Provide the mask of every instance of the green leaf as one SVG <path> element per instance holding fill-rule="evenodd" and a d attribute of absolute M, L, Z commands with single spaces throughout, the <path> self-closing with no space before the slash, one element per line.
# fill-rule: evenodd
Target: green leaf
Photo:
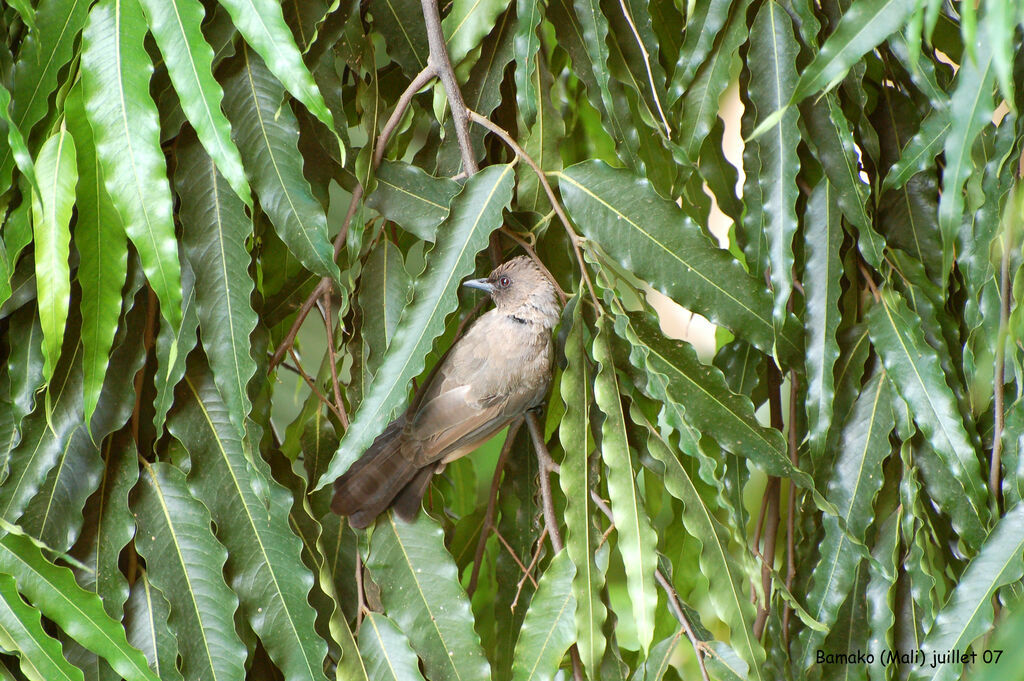
<path fill-rule="evenodd" d="M 807 127 L 809 140 L 817 152 L 817 156 L 829 181 L 836 188 L 833 197 L 843 214 L 858 230 L 860 252 L 867 262 L 876 268 L 880 267 L 883 258 L 885 242 L 876 232 L 866 207 L 871 189 L 865 184 L 860 175 L 858 151 L 853 133 L 836 96 L 830 92 L 824 96 L 825 107 L 821 103 L 809 104 L 801 107 L 802 117 Z"/>
<path fill-rule="evenodd" d="M 416 0 L 370 0 L 369 6 L 374 20 L 370 24 L 384 39 L 388 55 L 402 67 L 408 77 L 412 78 L 427 66 L 429 54 L 428 40 L 423 21 L 421 4 Z"/>
<path fill-rule="evenodd" d="M 121 312 L 121 289 L 127 277 L 128 247 L 123 224 L 106 189 L 91 127 L 86 118 L 82 86 L 75 86 L 65 102 L 69 131 L 74 135 L 79 177 L 76 202 L 77 218 L 75 229 L 75 247 L 79 254 L 78 281 L 82 289 L 82 335 L 84 378 L 84 413 L 86 423 L 90 421 L 96 408 L 109 363 L 109 355 Z"/>
<path fill-rule="evenodd" d="M 900 188 L 915 174 L 928 168 L 941 150 L 952 124 L 947 111 L 936 109 L 930 112 L 921 123 L 919 129 L 903 148 L 899 158 L 888 171 L 882 185 L 882 191 Z"/>
<path fill-rule="evenodd" d="M 42 399 L 36 401 L 33 411 L 21 422 L 20 441 L 10 454 L 8 465 L 9 474 L 0 487 L 0 517 L 15 523 L 22 515 L 31 499 L 36 495 L 50 471 L 60 459 L 71 439 L 82 428 L 82 371 L 80 357 L 69 337 L 48 389 L 50 403 L 49 408 Z M 11 361 L 28 357 L 27 373 L 42 366 L 41 358 L 36 362 L 32 361 L 38 348 L 30 348 L 26 355 L 12 353 Z M 31 343 L 39 327 L 33 327 L 31 333 L 23 336 L 26 343 Z M 22 378 L 18 372 L 12 372 L 12 377 Z M 30 386 L 29 390 L 34 392 L 36 386 Z M 83 432 L 80 437 L 88 438 Z"/>
<path fill-rule="evenodd" d="M 797 124 L 797 111 L 787 110 L 778 122 L 755 142 L 760 157 L 764 230 L 767 237 L 773 299 L 773 318 L 777 328 L 781 329 L 787 318 L 787 305 L 792 291 L 793 241 L 797 226 L 796 203 L 799 191 L 795 181 L 801 165 L 796 150 L 800 135 Z M 752 102 L 758 111 L 770 112 L 782 108 L 792 95 L 798 77 L 795 66 L 799 49 L 789 15 L 773 1 L 763 5 L 751 28 L 748 62 L 751 73 L 748 91 Z"/>
<path fill-rule="evenodd" d="M 154 403 L 154 425 L 158 433 L 162 433 L 164 421 L 173 401 L 175 388 L 185 373 L 187 356 L 197 344 L 198 319 L 196 311 L 195 277 L 189 264 L 187 260 L 181 264 L 183 304 L 183 321 L 177 332 L 162 324 L 156 341 L 157 369 L 154 379 L 157 394 Z"/>
<path fill-rule="evenodd" d="M 808 438 L 811 459 L 815 460 L 824 455 L 828 432 L 833 419 L 834 367 L 840 353 L 836 334 L 842 314 L 838 306 L 843 270 L 839 252 L 843 239 L 839 213 L 835 208 L 835 188 L 825 179 L 814 189 L 808 202 L 804 223 L 810 227 L 803 232 L 806 257 L 803 280 L 806 301 L 805 324 L 806 341 L 807 399 L 806 403 Z"/>
<path fill-rule="evenodd" d="M 60 129 L 45 142 L 35 162 L 40 193 L 33 192 L 32 205 L 37 295 L 40 319 L 43 333 L 44 380 L 48 381 L 52 377 L 63 340 L 70 296 L 70 268 L 68 263 L 70 239 L 70 223 L 75 197 L 75 186 L 78 180 L 74 141 L 63 124 Z"/>
<path fill-rule="evenodd" d="M 442 530 L 435 521 L 422 512 L 413 523 L 398 522 L 390 511 L 376 525 L 371 537 L 367 565 L 381 589 L 380 595 L 387 614 L 408 637 L 413 648 L 422 660 L 427 677 L 439 681 L 490 679 L 490 667 L 480 646 L 479 637 L 474 630 L 469 601 L 459 581 L 456 566 L 444 547 Z"/>
<path fill-rule="evenodd" d="M 290 494 L 270 477 L 270 472 L 261 458 L 244 453 L 245 444 L 232 426 L 228 410 L 207 373 L 201 376 L 186 376 L 187 399 L 168 421 L 168 429 L 186 447 L 192 463 L 187 482 L 195 497 L 203 500 L 216 524 L 218 538 L 228 550 L 226 565 L 232 587 L 239 598 L 242 611 L 272 660 L 291 679 L 323 679 L 323 661 L 327 651 L 324 641 L 314 632 L 315 613 L 306 601 L 313 583 L 313 576 L 300 561 L 301 542 L 288 528 L 288 517 L 292 504 Z M 255 490 L 258 484 L 264 486 L 262 498 Z"/>
<path fill-rule="evenodd" d="M 129 642 L 144 653 L 151 668 L 162 681 L 181 681 L 182 677 L 177 668 L 178 642 L 168 626 L 169 604 L 162 594 L 150 583 L 147 571 L 142 571 L 131 589 L 125 615 L 125 627 Z"/>
<path fill-rule="evenodd" d="M 408 640 L 391 619 L 379 613 L 370 612 L 361 625 L 359 640 L 360 644 L 360 653 L 368 667 L 368 674 L 376 681 L 422 681 L 423 677 L 419 670 L 418 659 L 409 646 Z"/>
<path fill-rule="evenodd" d="M 701 363 L 690 344 L 666 338 L 652 322 L 636 315 L 618 315 L 615 329 L 630 345 L 630 363 L 643 372 L 647 380 L 642 389 L 654 399 L 670 403 L 685 412 L 686 422 L 716 440 L 726 449 L 749 459 L 760 468 L 772 475 L 791 478 L 801 487 L 813 490 L 813 484 L 808 475 L 791 464 L 788 455 L 785 440 L 779 431 L 759 425 L 748 397 L 730 392 L 722 373 L 717 368 Z"/>
<path fill-rule="evenodd" d="M 538 67 L 540 43 L 538 29 L 544 17 L 544 9 L 541 0 L 517 0 L 516 9 L 517 25 L 513 39 L 513 48 L 515 63 L 514 75 L 516 87 L 516 97 L 519 111 L 527 127 L 532 127 L 536 119 L 539 106 L 538 101 L 541 97 L 537 80 L 533 77 Z"/>
<path fill-rule="evenodd" d="M 20 659 L 22 672 L 32 681 L 83 680 L 84 676 L 81 670 L 74 667 L 63 657 L 60 643 L 45 632 L 40 621 L 40 613 L 22 600 L 16 588 L 14 577 L 8 574 L 0 574 L 0 648 L 10 653 L 16 653 Z"/>
<path fill-rule="evenodd" d="M 361 370 L 370 376 L 375 374 L 396 330 L 407 303 L 412 282 L 400 250 L 387 239 L 382 239 L 378 246 L 370 252 L 362 273 L 357 301 L 362 317 L 362 325 L 360 329 Z M 320 469 L 310 479 L 315 481 L 324 470 Z"/>
<path fill-rule="evenodd" d="M 751 624 L 755 615 L 749 592 L 750 576 L 756 571 L 745 552 L 736 549 L 731 540 L 731 533 L 716 517 L 713 509 L 708 507 L 688 469 L 664 440 L 660 438 L 638 409 L 632 408 L 630 417 L 647 432 L 647 451 L 662 465 L 665 489 L 683 503 L 682 522 L 687 531 L 701 543 L 698 558 L 701 571 L 708 578 L 710 603 L 720 619 L 729 626 L 731 645 L 750 666 L 749 677 L 743 673 L 740 678 L 763 679 L 765 652 L 760 643 L 751 633 Z"/>
<path fill-rule="evenodd" d="M 872 554 L 884 569 L 871 571 L 866 592 L 871 630 L 868 646 L 876 660 L 881 660 L 882 650 L 891 650 L 893 646 L 893 637 L 892 633 L 895 623 L 895 610 L 897 597 L 896 582 L 899 572 L 900 528 L 904 510 L 898 507 L 882 524 Z M 872 681 L 883 681 L 888 678 L 882 665 L 871 665 L 868 670 Z"/>
<path fill-rule="evenodd" d="M 12 170 L 16 162 L 20 170 L 31 178 L 31 165 L 26 166 L 27 156 L 24 145 L 17 142 L 20 137 L 28 138 L 36 124 L 48 114 L 50 97 L 58 86 L 58 75 L 75 56 L 74 44 L 86 21 L 89 5 L 86 0 L 40 0 L 35 11 L 36 30 L 30 30 L 25 34 L 9 80 L 5 78 L 5 85 L 10 85 L 10 109 L 8 114 L 7 101 L 1 101 L 4 120 L 9 116 L 7 138 L 12 141 L 9 147 L 0 147 L 0 187 L 5 189 L 9 186 Z"/>
<path fill-rule="evenodd" d="M 932 495 L 951 518 L 955 529 L 971 548 L 979 546 L 984 535 L 987 516 L 987 498 L 978 462 L 956 405 L 955 398 L 942 373 L 936 351 L 924 341 L 921 321 L 898 295 L 890 289 L 883 289 L 881 301 L 868 311 L 867 319 L 873 345 L 879 353 L 891 379 L 913 414 L 914 419 L 953 478 L 953 485 L 929 486 Z"/>
<path fill-rule="evenodd" d="M 0 573 L 12 574 L 17 581 L 19 591 L 45 615 L 59 626 L 73 639 L 106 660 L 115 671 L 129 681 L 158 681 L 141 653 L 129 645 L 120 623 L 107 615 L 98 596 L 79 588 L 70 570 L 54 565 L 43 556 L 39 548 L 24 536 L 9 534 L 0 539 Z"/>
<path fill-rule="evenodd" d="M 434 341 L 444 330 L 444 320 L 457 305 L 457 288 L 460 280 L 472 272 L 476 254 L 487 246 L 489 234 L 501 225 L 501 211 L 510 203 L 512 190 L 512 167 L 508 165 L 493 165 L 472 176 L 453 201 L 448 219 L 441 226 L 437 243 L 428 255 L 426 271 L 415 282 L 411 303 L 406 308 L 381 366 L 353 417 L 332 463 L 316 485 L 318 489 L 333 481 L 361 454 L 405 403 L 409 381 L 422 371 L 424 360 Z"/>
<path fill-rule="evenodd" d="M 685 34 L 678 55 L 669 87 L 670 104 L 676 101 L 689 88 L 703 64 L 707 70 L 708 58 L 717 37 L 721 35 L 722 29 L 729 17 L 732 0 L 710 0 L 706 2 L 694 3 L 693 12 L 686 17 Z M 745 25 L 745 21 L 741 20 L 737 23 Z M 710 59 L 718 59 L 715 55 Z"/>
<path fill-rule="evenodd" d="M 571 586 L 575 571 L 567 552 L 563 550 L 553 557 L 544 573 L 538 581 L 538 587 L 530 602 L 516 646 L 512 672 L 512 681 L 550 681 L 558 670 L 559 664 L 569 647 L 576 639 L 573 615 L 576 605 Z"/>
<path fill-rule="evenodd" d="M 679 148 L 683 150 L 690 162 L 695 161 L 703 142 L 711 130 L 719 113 L 719 99 L 730 83 L 732 61 L 749 34 L 745 19 L 750 0 L 742 0 L 733 11 L 733 16 L 724 30 L 720 44 L 697 71 L 697 64 L 677 64 L 673 85 L 677 85 L 676 80 L 683 76 L 692 77 L 685 69 L 694 68 L 696 76 L 686 90 L 681 101 L 682 110 L 678 130 Z M 705 18 L 713 26 L 718 20 L 717 14 L 728 9 L 729 2 L 713 0 L 707 3 L 697 3 L 702 6 L 709 5 Z M 701 35 L 699 26 L 691 27 L 688 22 L 686 40 L 691 45 L 691 36 Z M 681 53 L 680 60 L 688 55 Z M 699 43 L 693 49 L 700 49 Z"/>
<path fill-rule="evenodd" d="M 942 173 L 942 190 L 940 194 L 938 215 L 943 247 L 943 278 L 947 277 L 954 255 L 954 241 L 963 219 L 964 205 L 963 186 L 974 167 L 971 157 L 971 152 L 974 142 L 984 127 L 991 124 L 994 106 L 993 101 L 993 85 L 995 77 L 992 50 L 984 29 L 979 34 L 977 59 L 966 59 L 957 74 L 950 99 L 948 115 L 951 125 L 943 143 L 945 166 Z"/>
<path fill-rule="evenodd" d="M 309 183 L 302 173 L 303 159 L 297 148 L 298 123 L 289 106 L 283 103 L 284 89 L 256 54 L 244 47 L 237 56 L 238 70 L 225 81 L 224 109 L 232 123 L 232 134 L 242 156 L 246 171 L 264 209 L 282 240 L 307 269 L 320 275 L 338 279 L 339 273 L 327 234 L 327 223 L 323 208 L 313 195 Z"/>
<path fill-rule="evenodd" d="M 160 144 L 158 111 L 149 93 L 149 82 L 153 67 L 144 46 L 146 27 L 138 0 L 103 0 L 92 7 L 84 34 L 81 60 L 86 112 L 93 131 L 105 186 L 141 259 L 146 276 L 160 303 L 161 314 L 176 333 L 182 318 L 181 279 L 173 221 L 173 205 L 164 156 Z"/>
<path fill-rule="evenodd" d="M 607 468 L 607 482 L 618 538 L 618 545 L 626 571 L 626 584 L 632 606 L 633 621 L 641 647 L 647 653 L 654 634 L 654 619 L 658 601 L 654 579 L 656 565 L 657 537 L 652 527 L 635 481 L 634 451 L 627 439 L 625 419 L 622 407 L 620 389 L 614 364 L 610 338 L 613 334 L 611 323 L 605 316 L 598 321 L 598 332 L 593 345 L 594 359 L 599 365 L 594 385 L 596 403 L 605 416 L 601 429 L 601 454 Z"/>
<path fill-rule="evenodd" d="M 252 201 L 238 149 L 232 144 L 230 126 L 220 107 L 224 92 L 212 75 L 214 51 L 204 38 L 200 28 L 206 11 L 198 0 L 139 0 L 144 8 L 150 29 L 162 55 L 182 108 L 203 145 L 232 188 L 247 206 L 252 207 Z M 269 23 L 269 16 L 263 16 L 263 20 Z M 224 3 L 230 9 L 231 3 Z"/>
<path fill-rule="evenodd" d="M 38 185 L 35 175 L 34 164 L 23 137 L 8 109 L 11 101 L 11 92 L 0 83 L 0 118 L 6 126 L 8 147 L 4 154 L 11 154 L 21 173 L 26 176 L 32 188 L 38 191 Z M 13 261 L 8 264 L 8 267 L 13 267 Z M 0 297 L 0 300 L 6 300 L 6 297 Z"/>
<path fill-rule="evenodd" d="M 276 79 L 320 121 L 332 132 L 336 132 L 333 118 L 323 99 L 315 81 L 303 62 L 301 54 L 284 19 L 280 4 L 273 0 L 221 0 L 220 4 L 227 9 L 234 25 L 250 47 L 260 56 Z M 345 149 L 339 138 L 335 135 L 344 164 Z"/>
<path fill-rule="evenodd" d="M 184 252 L 196 277 L 195 290 L 197 314 L 203 339 L 203 348 L 210 362 L 216 384 L 227 405 L 231 423 L 240 436 L 252 406 L 245 388 L 257 369 L 251 354 L 250 336 L 257 323 L 257 316 L 251 307 L 250 300 L 254 286 L 248 271 L 250 258 L 245 246 L 253 231 L 252 222 L 246 217 L 244 204 L 228 190 L 226 181 L 213 161 L 193 139 L 179 142 L 175 175 L 175 187 L 181 201 L 181 216 Z"/>
<path fill-rule="evenodd" d="M 572 326 L 565 342 L 565 352 L 568 365 L 562 374 L 559 386 L 561 397 L 565 405 L 565 413 L 559 423 L 558 437 L 565 455 L 561 463 L 560 484 L 566 499 L 565 519 L 567 530 L 565 542 L 567 553 L 575 568 L 573 591 L 576 603 L 575 621 L 576 641 L 582 662 L 589 675 L 597 676 L 605 647 L 605 640 L 602 630 L 607 610 L 599 595 L 604 585 L 604 575 L 594 558 L 601 538 L 592 518 L 595 510 L 589 492 L 597 487 L 597 475 L 591 471 L 590 458 L 594 445 L 590 429 L 593 400 L 592 380 L 593 372 L 587 354 L 580 298 L 576 298 L 573 307 Z"/>
<path fill-rule="evenodd" d="M 144 558 L 152 584 L 170 601 L 169 623 L 178 640 L 182 663 L 181 671 L 186 678 L 243 678 L 246 649 L 235 630 L 234 616 L 239 600 L 224 581 L 223 572 L 227 552 L 212 534 L 210 514 L 206 506 L 191 495 L 186 487 L 184 474 L 168 463 L 144 464 L 140 482 L 133 493 L 132 507 L 139 523 L 135 544 L 140 555 Z"/>
<path fill-rule="evenodd" d="M 623 266 L 684 306 L 726 327 L 767 353 L 777 344 L 780 355 L 787 364 L 803 358 L 798 331 L 792 319 L 784 334 L 776 339 L 770 311 L 770 300 L 762 285 L 746 273 L 731 254 L 713 244 L 708 237 L 677 205 L 657 195 L 647 181 L 626 170 L 614 169 L 599 161 L 588 161 L 571 167 L 557 174 L 564 201 L 573 219 L 587 237 L 597 242 L 605 252 Z"/>
<path fill-rule="evenodd" d="M 452 199 L 462 189 L 459 184 L 447 178 L 435 178 L 416 166 L 398 162 L 384 161 L 375 173 L 375 189 L 367 198 L 366 204 L 376 210 L 387 219 L 395 222 L 406 230 L 421 239 L 431 242 L 435 241 L 437 228 L 448 216 Z"/>
<path fill-rule="evenodd" d="M 561 112 L 557 109 L 552 100 L 553 77 L 546 63 L 538 57 L 538 64 L 532 73 L 533 85 L 537 92 L 535 123 L 529 130 L 523 145 L 525 151 L 545 173 L 561 169 L 562 163 L 560 152 L 565 132 L 565 122 Z M 534 171 L 525 164 L 519 164 L 516 170 L 517 178 L 517 197 L 516 204 L 519 210 L 528 210 L 543 214 L 553 209 L 542 185 Z"/>
<path fill-rule="evenodd" d="M 120 447 L 111 442 L 104 447 L 102 464 L 103 472 L 99 487 L 86 508 L 84 519 L 84 533 L 74 547 L 73 555 L 91 570 L 77 573 L 79 584 L 85 589 L 96 592 L 100 596 L 105 610 L 111 617 L 120 620 L 123 614 L 123 607 L 129 596 L 129 583 L 118 565 L 121 552 L 135 534 L 135 524 L 128 505 L 128 494 L 138 479 L 138 461 L 136 448 L 132 445 Z"/>
<path fill-rule="evenodd" d="M 793 103 L 800 101 L 809 95 L 832 86 L 840 81 L 855 63 L 885 40 L 888 36 L 903 26 L 914 8 L 914 0 L 860 0 L 851 5 L 812 61 L 803 70 L 791 99 Z"/>
<path fill-rule="evenodd" d="M 442 27 L 452 65 L 457 65 L 472 50 L 490 33 L 498 17 L 510 5 L 510 0 L 453 0 L 449 13 L 442 20 Z"/>
<path fill-rule="evenodd" d="M 862 541 L 873 519 L 873 500 L 883 484 L 882 463 L 890 455 L 889 434 L 895 426 L 889 384 L 884 372 L 878 372 L 865 386 L 842 430 L 842 439 L 827 493 L 829 501 L 834 503 L 849 532 Z M 811 617 L 830 628 L 834 627 L 841 606 L 856 583 L 857 569 L 862 564 L 855 548 L 834 517 L 826 515 L 823 519 L 824 538 L 818 547 L 819 560 L 812 573 L 813 584 L 806 598 L 807 610 Z M 796 660 L 807 668 L 815 663 L 816 651 L 822 647 L 827 632 L 809 628 L 801 632 Z"/>
<path fill-rule="evenodd" d="M 994 617 L 992 599 L 999 587 L 1019 580 L 1024 572 L 1022 557 L 1024 550 L 1024 504 L 1018 504 L 1001 518 L 989 534 L 976 557 L 970 563 L 938 615 L 922 646 L 926 659 L 931 660 L 934 653 L 942 654 L 951 649 L 965 651 L 970 644 L 990 628 Z M 926 666 L 913 668 L 910 679 L 931 679 L 940 680 L 957 678 L 962 670 L 962 663 L 950 662 L 932 670 Z"/>

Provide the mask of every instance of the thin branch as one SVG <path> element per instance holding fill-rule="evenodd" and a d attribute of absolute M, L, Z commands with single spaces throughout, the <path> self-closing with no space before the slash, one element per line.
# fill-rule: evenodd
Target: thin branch
<path fill-rule="evenodd" d="M 300 361 L 293 348 L 289 346 L 288 351 L 292 357 L 295 365 L 307 385 L 314 394 L 321 402 L 335 413 L 339 420 L 343 419 L 342 414 L 333 403 L 318 390 L 313 380 L 304 370 L 301 365 Z"/>
<path fill-rule="evenodd" d="M 787 562 L 786 587 L 791 593 L 796 574 L 795 551 L 795 525 L 796 499 L 797 493 L 795 484 L 791 479 L 788 491 L 786 540 L 787 544 Z M 790 371 L 790 390 L 788 436 L 789 457 L 792 464 L 796 467 L 798 463 L 797 403 L 799 383 L 795 371 Z M 791 613 L 791 604 L 787 601 L 784 606 L 782 624 L 784 641 L 787 649 L 789 645 L 789 625 Z"/>
<path fill-rule="evenodd" d="M 562 538 L 555 513 L 551 491 L 549 474 L 556 468 L 547 449 L 542 430 L 536 412 L 531 411 L 526 413 L 526 419 L 536 455 L 538 460 L 543 511 L 548 532 L 555 554 L 563 548 Z"/>
<path fill-rule="evenodd" d="M 540 558 L 544 544 L 544 540 L 547 536 L 547 528 L 543 527 L 541 533 L 536 543 L 536 547 L 526 572 L 524 572 L 517 584 L 516 594 L 509 608 L 514 610 L 518 602 L 523 587 L 528 577 L 536 588 L 536 582 L 532 576 L 532 572 Z"/>
<path fill-rule="evenodd" d="M 469 111 L 470 120 L 486 128 L 498 136 L 521 158 L 533 169 L 546 193 L 568 236 L 573 249 L 584 280 L 590 293 L 593 304 L 597 310 L 603 309 L 599 303 L 579 246 L 581 239 L 572 227 L 545 174 L 539 166 L 506 131 L 489 120 L 473 111 Z"/>
<path fill-rule="evenodd" d="M 1005 425 L 1004 417 L 1005 350 L 1010 309 L 1012 300 L 1011 279 L 1009 272 L 1010 244 L 1004 240 L 1000 265 L 1000 315 L 994 363 L 993 407 L 994 411 L 993 444 L 989 480 L 993 509 L 998 514 L 1001 486 L 1000 480 L 1001 468 L 1002 437 Z M 1014 228 L 1010 225 L 1008 231 Z"/>
<path fill-rule="evenodd" d="M 432 64 L 428 64 L 410 83 L 400 97 L 393 112 L 382 129 L 375 148 L 373 158 L 373 169 L 380 167 L 388 140 L 403 118 L 404 114 L 412 99 L 426 84 L 436 76 L 436 71 Z"/>
<path fill-rule="evenodd" d="M 537 588 L 537 583 L 530 573 L 528 569 L 516 553 L 514 549 L 504 537 L 497 529 L 492 527 L 492 531 L 506 550 L 512 557 L 514 561 L 524 575 L 527 575 L 534 587 Z"/>
<path fill-rule="evenodd" d="M 349 421 L 341 395 L 340 386 L 337 371 L 337 359 L 334 344 L 333 321 L 332 309 L 330 300 L 331 296 L 327 294 L 322 297 L 322 311 L 327 338 L 328 359 L 330 366 L 332 385 L 336 408 L 335 412 L 339 415 L 342 427 L 347 431 L 349 425 Z"/>
<path fill-rule="evenodd" d="M 273 371 L 291 349 L 295 339 L 310 310 L 312 309 L 320 295 L 329 290 L 331 284 L 330 279 L 325 277 L 310 294 L 299 309 L 297 316 L 285 337 L 279 345 L 270 360 L 268 367 L 268 373 Z"/>
<path fill-rule="evenodd" d="M 429 68 L 433 68 L 440 79 L 444 87 L 451 112 L 464 169 L 470 175 L 475 174 L 478 169 L 468 132 L 467 111 L 447 50 L 438 10 L 437 0 L 421 0 L 422 9 L 429 47 Z"/>
<path fill-rule="evenodd" d="M 496 504 L 496 499 L 500 485 L 502 473 L 509 457 L 518 430 L 521 425 L 521 421 L 515 421 L 509 425 L 508 432 L 496 465 L 492 480 L 488 502 L 474 557 L 474 565 L 467 591 L 471 598 L 477 585 L 481 563 L 487 539 L 492 528 Z"/>

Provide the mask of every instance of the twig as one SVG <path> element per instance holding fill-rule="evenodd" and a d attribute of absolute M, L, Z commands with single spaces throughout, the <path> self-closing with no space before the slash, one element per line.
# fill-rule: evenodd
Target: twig
<path fill-rule="evenodd" d="M 310 294 L 299 309 L 297 316 L 285 337 L 279 345 L 270 360 L 268 367 L 268 373 L 273 371 L 292 347 L 299 330 L 319 296 L 330 287 L 330 279 L 325 277 Z"/>
<path fill-rule="evenodd" d="M 493 474 L 488 502 L 474 557 L 474 565 L 467 591 L 471 598 L 476 588 L 486 541 L 492 528 L 496 503 L 496 499 L 500 485 L 501 476 L 510 454 L 518 430 L 521 425 L 521 421 L 515 421 L 509 425 L 508 431 Z"/>
<path fill-rule="evenodd" d="M 590 293 L 593 304 L 597 310 L 603 309 L 599 303 L 579 246 L 580 238 L 571 225 L 544 172 L 537 164 L 506 131 L 489 120 L 473 111 L 469 111 L 470 120 L 486 128 L 498 136 L 521 158 L 533 169 L 546 193 L 568 236 L 583 277 Z"/>
<path fill-rule="evenodd" d="M 868 286 L 871 291 L 876 302 L 880 302 L 881 298 L 880 294 L 874 282 L 873 278 L 863 262 L 858 259 L 858 266 Z"/>
<path fill-rule="evenodd" d="M 518 602 L 521 592 L 526 580 L 529 578 L 536 587 L 536 583 L 532 577 L 532 572 L 540 558 L 543 548 L 544 540 L 547 536 L 547 528 L 544 527 L 537 541 L 537 545 L 530 562 L 517 584 L 516 594 L 510 606 L 514 610 Z"/>
<path fill-rule="evenodd" d="M 388 140 L 401 121 L 408 106 L 415 95 L 431 80 L 436 76 L 436 71 L 432 64 L 428 64 L 410 83 L 400 97 L 393 112 L 379 134 L 373 157 L 373 166 L 376 170 L 381 164 Z"/>
<path fill-rule="evenodd" d="M 330 298 L 329 292 L 321 298 L 323 307 L 321 311 L 323 315 L 327 338 L 328 360 L 330 364 L 330 369 L 332 381 L 332 386 L 336 407 L 335 413 L 339 415 L 342 427 L 347 431 L 349 422 L 341 395 L 339 381 L 336 366 L 337 362 L 334 344 L 333 322 Z"/>
<path fill-rule="evenodd" d="M 304 370 L 301 365 L 300 361 L 293 348 L 289 347 L 288 351 L 291 355 L 297 369 L 309 388 L 320 401 L 335 413 L 335 415 L 342 421 L 342 413 L 338 411 L 337 407 L 317 389 L 315 383 Z"/>
<path fill-rule="evenodd" d="M 531 411 L 526 413 L 526 420 L 538 461 L 541 493 L 544 517 L 550 539 L 555 553 L 559 552 L 563 547 L 563 543 L 555 513 L 551 491 L 549 475 L 555 468 L 547 448 L 536 412 Z"/>
<path fill-rule="evenodd" d="M 1001 487 L 1000 481 L 1001 465 L 1002 438 L 1005 425 L 1004 417 L 1005 349 L 1012 294 L 1010 282 L 1009 263 L 1011 247 L 1010 243 L 1003 243 L 1000 267 L 1000 315 L 994 363 L 993 407 L 994 411 L 993 444 L 990 468 L 990 477 L 989 481 L 992 497 L 993 509 L 998 516 Z"/>
<path fill-rule="evenodd" d="M 790 479 L 788 494 L 786 539 L 787 545 L 787 562 L 786 589 L 792 593 L 792 586 L 796 576 L 795 553 L 795 531 L 796 489 L 795 483 Z M 798 465 L 797 403 L 799 383 L 795 372 L 790 371 L 790 408 L 788 428 L 788 443 L 790 460 L 794 467 Z M 787 600 L 783 610 L 782 625 L 784 641 L 787 649 L 789 645 L 789 624 L 791 613 L 791 604 Z"/>
<path fill-rule="evenodd" d="M 440 79 L 444 88 L 451 111 L 457 139 L 461 154 L 464 170 L 470 175 L 475 174 L 478 169 L 468 132 L 467 111 L 447 50 L 438 10 L 437 0 L 421 0 L 422 9 L 429 47 L 429 63 L 428 68 L 432 68 Z"/>
<path fill-rule="evenodd" d="M 363 577 L 363 563 L 361 555 L 357 545 L 355 552 L 355 577 L 357 596 L 356 631 L 357 636 L 361 625 L 364 614 L 367 610 L 364 588 Z"/>
<path fill-rule="evenodd" d="M 537 583 L 530 573 L 528 569 L 516 553 L 514 549 L 498 530 L 492 527 L 492 530 L 499 541 L 506 550 L 512 557 L 514 561 L 524 575 L 527 575 L 534 587 L 537 588 Z"/>

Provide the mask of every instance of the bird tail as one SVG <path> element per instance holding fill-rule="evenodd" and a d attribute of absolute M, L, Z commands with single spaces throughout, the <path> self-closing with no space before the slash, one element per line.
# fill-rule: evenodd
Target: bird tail
<path fill-rule="evenodd" d="M 401 451 L 401 424 L 391 424 L 373 443 L 367 450 L 334 484 L 334 494 L 331 507 L 338 514 L 348 516 L 350 524 L 357 528 L 365 528 L 379 515 L 389 507 L 420 470 Z"/>

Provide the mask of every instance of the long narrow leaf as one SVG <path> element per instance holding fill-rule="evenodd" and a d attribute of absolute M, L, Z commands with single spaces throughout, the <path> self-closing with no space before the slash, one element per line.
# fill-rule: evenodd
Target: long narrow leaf
<path fill-rule="evenodd" d="M 381 597 L 387 614 L 405 634 L 422 661 L 428 677 L 437 681 L 472 681 L 490 678 L 490 667 L 480 647 L 479 638 L 473 627 L 473 620 L 468 599 L 459 582 L 455 565 L 443 545 L 441 528 L 423 513 L 413 523 L 404 523 L 389 513 L 374 527 L 367 564 L 381 590 Z"/>
<path fill-rule="evenodd" d="M 149 92 L 149 80 L 153 67 L 144 45 L 146 26 L 138 0 L 102 0 L 92 8 L 83 36 L 82 65 L 86 112 L 94 134 L 105 186 L 139 255 L 148 280 L 160 302 L 160 313 L 176 332 L 182 320 L 181 279 L 172 213 L 173 208 L 164 155 L 160 145 L 158 112 Z"/>

